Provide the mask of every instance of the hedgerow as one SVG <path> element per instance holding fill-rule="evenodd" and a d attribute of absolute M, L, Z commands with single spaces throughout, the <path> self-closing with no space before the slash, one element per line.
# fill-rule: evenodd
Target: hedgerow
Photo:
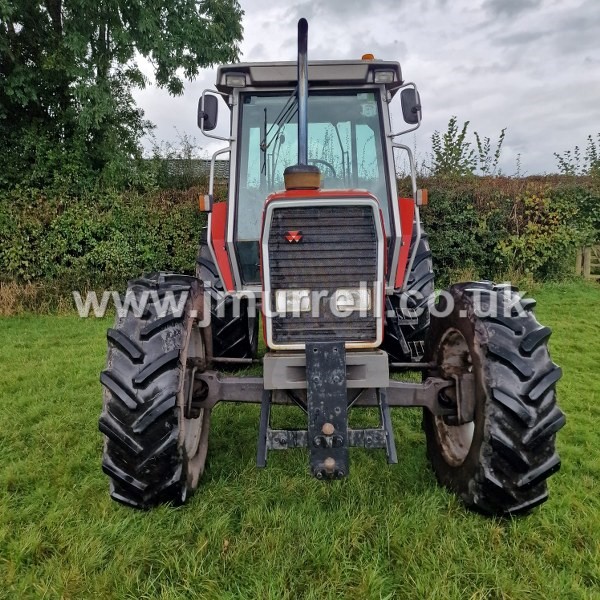
<path fill-rule="evenodd" d="M 17 188 L 0 195 L 0 283 L 39 284 L 65 291 L 103 287 L 122 289 L 128 279 L 144 272 L 164 270 L 192 273 L 201 229 L 206 217 L 197 210 L 197 195 L 205 191 L 204 186 L 183 190 L 136 192 L 97 191 L 81 197 L 47 196 L 36 190 Z M 435 177 L 422 180 L 419 184 L 429 189 L 430 204 L 421 211 L 422 221 L 429 234 L 438 282 L 443 285 L 468 270 L 477 277 L 496 279 L 519 273 L 536 280 L 560 279 L 573 272 L 574 255 L 578 247 L 598 241 L 600 228 L 600 187 L 597 179 L 582 177 L 481 178 L 468 176 L 455 178 Z M 216 195 L 223 200 L 225 188 L 219 187 Z M 407 181 L 401 180 L 400 186 L 405 194 Z"/>
<path fill-rule="evenodd" d="M 108 192 L 78 199 L 66 198 L 49 198 L 37 193 L 12 193 L 0 200 L 0 281 L 22 283 L 48 283 L 66 290 L 103 286 L 119 289 L 123 287 L 128 279 L 149 271 L 168 270 L 189 273 L 193 271 L 200 231 L 206 219 L 197 209 L 198 188 L 185 191 L 157 192 L 144 194 Z"/>
<path fill-rule="evenodd" d="M 579 247 L 594 243 L 600 238 L 600 187 L 596 178 L 550 176 L 548 177 L 508 178 L 497 177 L 431 178 L 420 181 L 420 185 L 429 189 L 429 205 L 421 210 L 422 223 L 428 232 L 434 259 L 434 267 L 439 282 L 446 283 L 454 278 L 457 273 L 471 272 L 474 276 L 493 279 L 522 275 L 538 281 L 562 279 L 573 272 L 576 252 Z"/>

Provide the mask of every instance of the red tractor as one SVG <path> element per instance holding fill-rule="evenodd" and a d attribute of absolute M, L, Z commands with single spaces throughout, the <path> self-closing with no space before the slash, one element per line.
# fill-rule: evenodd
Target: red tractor
<path fill-rule="evenodd" d="M 307 22 L 299 21 L 298 63 L 253 63 L 222 66 L 218 70 L 216 92 L 203 92 L 197 116 L 202 133 L 228 142 L 212 157 L 209 194 L 200 200 L 209 220 L 200 244 L 195 277 L 165 273 L 149 275 L 130 282 L 127 296 L 141 309 L 121 312 L 109 333 L 107 366 L 101 377 L 105 400 L 99 428 L 105 436 L 103 463 L 113 499 L 139 509 L 165 502 L 183 503 L 196 490 L 204 469 L 212 411 L 219 401 L 261 403 L 257 456 L 258 467 L 265 467 L 268 451 L 308 448 L 312 475 L 325 481 L 349 476 L 349 447 L 385 450 L 389 464 L 397 462 L 390 407 L 422 407 L 427 453 L 440 483 L 457 493 L 468 506 L 489 514 L 523 513 L 547 500 L 546 479 L 560 468 L 554 437 L 566 420 L 556 404 L 555 386 L 562 373 L 547 351 L 550 329 L 539 324 L 532 311 L 535 301 L 522 298 L 513 287 L 484 281 L 455 284 L 435 297 L 431 253 L 418 213 L 426 195 L 417 188 L 411 149 L 394 141 L 399 134 L 416 129 L 422 118 L 417 86 L 404 82 L 399 64 L 364 56 L 361 60 L 307 62 Z M 307 415 L 306 429 L 274 429 L 270 409 L 275 404 L 292 405 Z M 214 166 L 218 154 L 230 155 L 228 203 L 213 203 Z M 412 197 L 398 198 L 394 148 L 407 153 L 412 176 Z M 378 408 L 380 426 L 358 429 L 348 426 L 348 411 L 363 407 Z M 230 109 L 231 136 L 214 136 L 220 95 Z M 389 105 L 399 94 L 406 129 L 396 134 L 390 124 Z M 232 371 L 261 361 L 263 375 L 250 377 Z M 420 371 L 423 378 L 390 379 L 390 372 Z M 260 359 L 257 350 L 260 322 L 267 350 Z"/>

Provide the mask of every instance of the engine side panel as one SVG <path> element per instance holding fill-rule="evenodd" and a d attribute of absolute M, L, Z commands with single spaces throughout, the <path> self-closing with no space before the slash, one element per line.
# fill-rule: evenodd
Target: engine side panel
<path fill-rule="evenodd" d="M 396 290 L 402 287 L 408 262 L 414 223 L 415 204 L 413 198 L 398 198 L 400 214 L 401 232 L 402 244 L 400 251 L 394 286 Z"/>
<path fill-rule="evenodd" d="M 208 239 L 208 244 L 216 263 L 225 291 L 235 291 L 234 281 L 226 247 L 226 232 L 227 210 L 227 203 L 216 203 L 209 218 Z"/>

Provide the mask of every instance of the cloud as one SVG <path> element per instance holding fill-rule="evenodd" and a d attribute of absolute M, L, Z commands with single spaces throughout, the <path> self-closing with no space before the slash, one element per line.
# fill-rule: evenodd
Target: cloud
<path fill-rule="evenodd" d="M 595 48 L 597 53 L 599 48 L 600 32 L 600 3 L 587 3 L 581 7 L 581 12 L 567 14 L 559 21 L 554 23 L 555 29 L 554 43 L 557 51 L 563 54 L 580 54 L 582 50 Z"/>
<path fill-rule="evenodd" d="M 529 45 L 538 42 L 543 38 L 552 35 L 552 32 L 548 31 L 519 31 L 521 32 L 512 33 L 507 35 L 503 35 L 493 38 L 492 42 L 497 45 L 502 46 L 515 47 L 525 45 Z"/>
<path fill-rule="evenodd" d="M 411 2 L 395 0 L 324 0 L 320 2 L 301 0 L 241 0 L 245 13 L 242 61 L 294 60 L 296 53 L 296 22 L 301 15 L 309 18 L 309 59 L 356 59 L 366 52 L 373 52 L 378 58 L 400 61 L 405 79 L 418 82 L 424 109 L 423 127 L 406 142 L 412 147 L 414 140 L 421 158 L 430 153 L 430 137 L 434 130 L 445 131 L 450 116 L 457 115 L 460 121 L 471 120 L 470 130 L 495 139 L 502 127 L 508 127 L 501 165 L 505 172 L 515 172 L 515 156 L 521 152 L 522 169 L 530 173 L 550 171 L 556 167 L 553 153 L 584 144 L 588 134 L 598 132 L 598 107 L 600 103 L 600 45 L 597 40 L 600 23 L 600 1 L 593 0 L 415 0 Z M 157 124 L 156 136 L 160 139 L 176 139 L 175 129 L 195 135 L 207 152 L 225 144 L 201 139 L 195 125 L 196 102 L 203 88 L 214 86 L 215 70 L 203 70 L 197 81 L 186 85 L 185 96 L 174 99 L 164 92 L 151 88 L 136 95 L 148 118 Z M 399 129 L 402 123 L 399 101 L 395 99 L 391 106 L 394 128 Z M 227 135 L 226 108 L 223 103 L 218 133 Z"/>
<path fill-rule="evenodd" d="M 542 0 L 486 0 L 483 5 L 484 10 L 486 10 L 495 17 L 500 17 L 511 18 L 522 13 L 538 8 L 541 4 Z"/>
<path fill-rule="evenodd" d="M 327 0 L 319 2 L 309 0 L 298 3 L 293 13 L 295 19 L 303 18 L 311 19 L 334 15 L 338 17 L 342 16 L 364 18 L 375 12 L 387 11 L 391 10 L 400 12 L 404 7 L 410 4 L 405 0 L 379 0 L 376 2 L 367 2 L 364 0 Z M 423 4 L 423 0 L 419 2 L 413 2 L 412 6 L 419 4 Z"/>
<path fill-rule="evenodd" d="M 268 50 L 263 43 L 258 43 L 249 51 L 249 55 L 251 55 L 257 61 L 261 60 L 264 56 L 265 59 L 269 54 Z"/>

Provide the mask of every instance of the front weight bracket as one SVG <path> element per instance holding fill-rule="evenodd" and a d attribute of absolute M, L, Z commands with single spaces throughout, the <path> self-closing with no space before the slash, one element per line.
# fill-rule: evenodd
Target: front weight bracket
<path fill-rule="evenodd" d="M 310 453 L 310 466 L 312 474 L 319 479 L 337 479 L 347 476 L 349 468 L 348 412 L 347 408 L 346 367 L 345 344 L 340 342 L 312 342 L 306 344 L 307 409 L 308 415 L 308 442 Z"/>

